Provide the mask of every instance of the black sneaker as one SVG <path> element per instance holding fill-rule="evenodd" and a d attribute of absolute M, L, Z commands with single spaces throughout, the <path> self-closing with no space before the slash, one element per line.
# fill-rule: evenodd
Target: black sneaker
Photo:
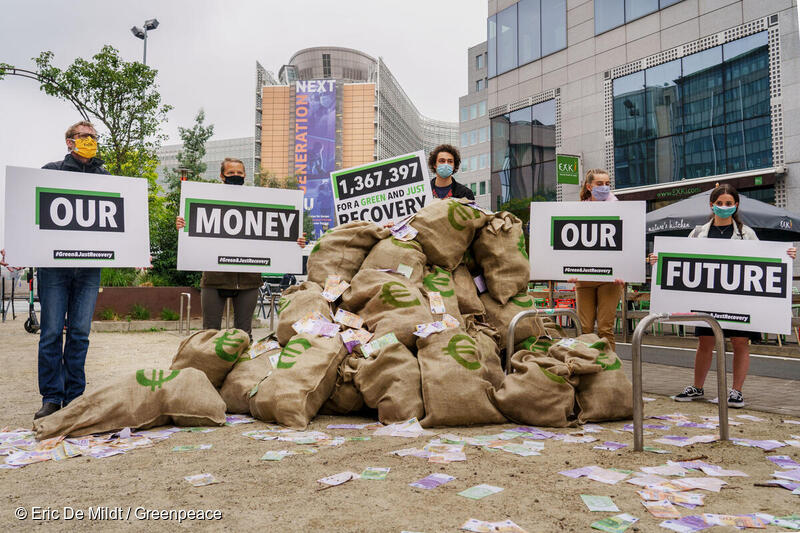
<path fill-rule="evenodd" d="M 697 399 L 702 399 L 704 396 L 704 392 L 703 388 L 697 388 L 693 386 L 687 386 L 683 392 L 673 397 L 674 401 L 684 402 L 688 402 Z"/>
<path fill-rule="evenodd" d="M 740 391 L 731 388 L 728 398 L 727 404 L 729 407 L 738 409 L 744 407 L 745 405 L 741 391 Z"/>
<path fill-rule="evenodd" d="M 50 402 L 43 402 L 42 407 L 34 415 L 34 419 L 37 419 L 48 416 L 52 414 L 61 409 L 61 406 L 58 404 Z"/>

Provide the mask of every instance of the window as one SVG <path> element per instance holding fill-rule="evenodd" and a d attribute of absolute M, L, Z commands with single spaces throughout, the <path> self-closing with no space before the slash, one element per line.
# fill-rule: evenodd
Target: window
<path fill-rule="evenodd" d="M 471 130 L 470 133 L 470 145 L 474 145 L 477 144 L 478 140 L 478 131 L 476 130 Z"/>
<path fill-rule="evenodd" d="M 613 80 L 613 112 L 616 184 L 620 188 L 771 167 L 773 163 L 769 81 L 769 49 L 767 32 L 759 33 Z"/>
<path fill-rule="evenodd" d="M 484 55 L 482 54 L 478 54 L 475 58 L 476 69 L 480 69 L 484 68 Z"/>
<path fill-rule="evenodd" d="M 486 101 L 482 101 L 478 103 L 478 116 L 482 116 L 481 117 L 486 115 L 487 111 Z"/>
<path fill-rule="evenodd" d="M 478 158 L 477 156 L 473 156 L 471 157 L 470 158 L 470 169 L 473 170 L 478 170 Z"/>
<path fill-rule="evenodd" d="M 488 133 L 488 127 L 484 127 L 479 129 L 479 138 L 478 142 L 482 143 L 487 141 Z"/>
<path fill-rule="evenodd" d="M 566 0 L 519 0 L 519 2 L 487 18 L 487 53 L 488 79 L 552 53 L 566 48 Z"/>
<path fill-rule="evenodd" d="M 486 194 L 486 181 L 481 181 L 479 185 L 480 185 L 480 190 L 479 194 L 482 195 Z"/>
<path fill-rule="evenodd" d="M 470 119 L 474 119 L 477 118 L 478 115 L 477 110 L 477 104 L 472 104 L 470 107 Z"/>
<path fill-rule="evenodd" d="M 542 56 L 548 55 L 562 49 L 566 48 L 566 29 L 567 25 L 566 16 L 566 0 L 548 0 L 542 4 L 541 23 Z"/>
<path fill-rule="evenodd" d="M 469 142 L 468 133 L 469 132 L 465 132 L 461 134 L 461 146 L 464 147 L 468 146 L 468 140 Z"/>
<path fill-rule="evenodd" d="M 549 100 L 544 102 L 493 118 L 490 123 L 491 146 L 489 166 L 491 170 L 491 190 L 493 209 L 498 209 L 507 202 L 513 199 L 527 199 L 533 201 L 556 201 L 555 160 L 555 100 Z"/>
<path fill-rule="evenodd" d="M 477 193 L 476 188 L 476 183 L 470 183 L 469 186 L 473 194 L 475 194 Z"/>
<path fill-rule="evenodd" d="M 681 0 L 595 0 L 594 4 L 595 14 L 595 33 L 596 35 L 617 27 L 674 4 L 678 3 Z"/>
<path fill-rule="evenodd" d="M 480 169 L 484 169 L 488 167 L 488 154 L 481 154 L 479 157 L 479 167 Z"/>
<path fill-rule="evenodd" d="M 476 80 L 476 92 L 480 92 L 484 88 L 483 83 L 484 80 L 483 79 L 480 79 Z"/>
<path fill-rule="evenodd" d="M 469 111 L 468 107 L 462 107 L 460 113 L 460 119 L 462 122 L 468 120 L 469 118 Z"/>
<path fill-rule="evenodd" d="M 323 72 L 323 78 L 331 78 L 331 69 L 330 54 L 322 54 Z"/>

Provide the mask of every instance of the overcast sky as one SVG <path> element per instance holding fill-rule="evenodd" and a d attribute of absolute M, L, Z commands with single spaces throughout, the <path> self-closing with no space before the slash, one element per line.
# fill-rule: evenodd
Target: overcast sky
<path fill-rule="evenodd" d="M 354 48 L 376 57 L 381 56 L 422 113 L 440 120 L 457 121 L 458 97 L 467 93 L 467 48 L 485 40 L 487 0 L 85 0 L 66 2 L 51 0 L 0 0 L 0 61 L 31 70 L 34 65 L 31 59 L 46 49 L 55 53 L 54 64 L 64 69 L 77 57 L 91 58 L 105 43 L 116 47 L 126 60 L 142 60 L 142 41 L 132 35 L 129 28 L 155 16 L 161 27 L 148 34 L 147 63 L 160 71 L 157 79 L 163 100 L 174 107 L 163 130 L 177 143 L 177 126 L 189 126 L 199 108 L 205 108 L 207 120 L 215 125 L 214 140 L 254 135 L 255 62 L 276 73 L 295 51 L 312 46 L 338 46 Z M 65 155 L 63 133 L 68 125 L 81 118 L 69 104 L 40 92 L 36 81 L 8 76 L 0 84 L 0 171 L 6 165 L 38 167 Z"/>

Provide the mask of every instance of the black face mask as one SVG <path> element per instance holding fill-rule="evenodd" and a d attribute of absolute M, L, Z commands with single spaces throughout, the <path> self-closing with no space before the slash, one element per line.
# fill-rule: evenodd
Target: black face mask
<path fill-rule="evenodd" d="M 244 181 L 244 176 L 234 175 L 230 176 L 224 176 L 226 185 L 227 184 L 236 185 L 243 185 Z"/>

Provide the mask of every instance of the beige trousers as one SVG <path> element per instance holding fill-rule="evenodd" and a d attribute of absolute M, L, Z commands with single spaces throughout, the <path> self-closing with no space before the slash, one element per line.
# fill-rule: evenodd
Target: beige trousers
<path fill-rule="evenodd" d="M 576 282 L 577 311 L 582 327 L 583 333 L 593 333 L 596 320 L 598 335 L 608 340 L 612 349 L 615 349 L 614 326 L 617 307 L 622 295 L 622 286 L 611 282 Z"/>

